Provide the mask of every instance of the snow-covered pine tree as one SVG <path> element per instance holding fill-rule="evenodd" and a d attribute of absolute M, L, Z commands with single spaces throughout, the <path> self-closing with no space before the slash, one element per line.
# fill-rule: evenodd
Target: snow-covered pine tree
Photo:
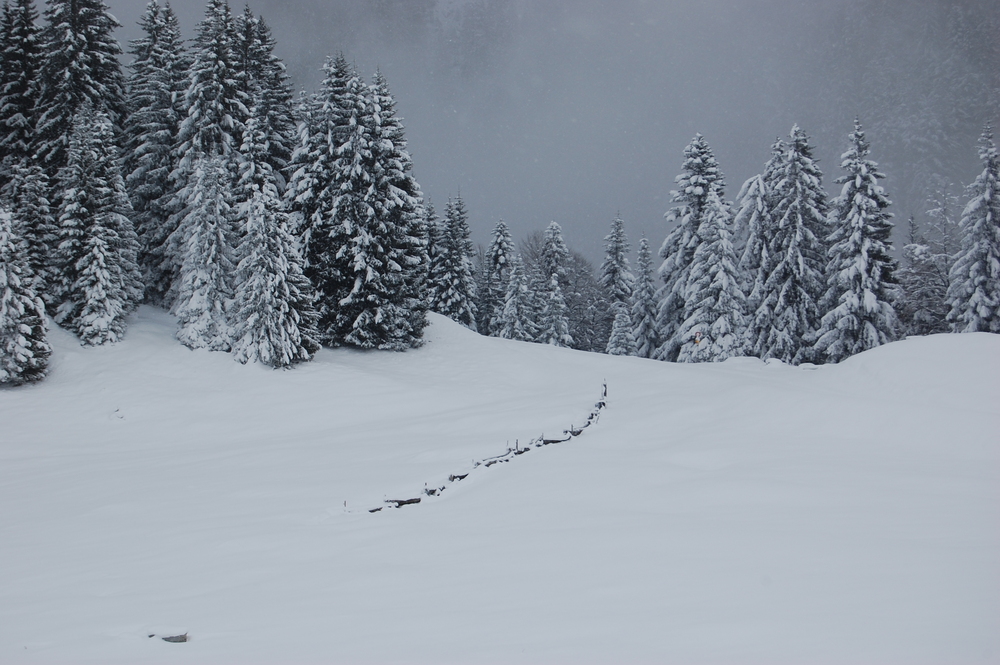
<path fill-rule="evenodd" d="M 638 355 L 638 349 L 632 331 L 632 322 L 628 307 L 623 303 L 616 303 L 615 308 L 615 316 L 606 350 L 606 354 L 613 355 L 634 356 Z"/>
<path fill-rule="evenodd" d="M 709 146 L 701 134 L 696 134 L 684 151 L 685 158 L 681 173 L 675 179 L 679 189 L 671 192 L 672 202 L 678 204 L 665 213 L 665 220 L 677 225 L 669 232 L 658 253 L 663 260 L 658 273 L 664 283 L 657 293 L 658 304 L 657 327 L 660 338 L 660 345 L 654 355 L 658 360 L 675 361 L 682 342 L 677 336 L 677 332 L 684 319 L 686 288 L 695 251 L 700 243 L 697 231 L 701 225 L 706 199 L 712 191 L 721 199 L 725 183 L 717 162 Z"/>
<path fill-rule="evenodd" d="M 757 354 L 762 358 L 775 358 L 787 363 L 796 364 L 811 359 L 812 340 L 820 324 L 819 302 L 824 292 L 824 273 L 826 262 L 826 247 L 824 240 L 828 234 L 826 218 L 828 207 L 826 195 L 822 187 L 822 173 L 813 158 L 807 135 L 797 125 L 792 128 L 787 150 L 776 174 L 776 182 L 773 189 L 774 204 L 773 213 L 774 230 L 768 246 L 770 269 L 760 295 L 758 311 L 765 307 L 766 316 L 755 314 L 755 320 L 771 319 L 771 327 L 758 341 Z"/>
<path fill-rule="evenodd" d="M 740 259 L 738 268 L 744 280 L 744 291 L 747 297 L 747 352 L 758 356 L 772 327 L 773 313 L 769 306 L 761 307 L 762 296 L 772 262 L 769 253 L 769 241 L 775 234 L 774 206 L 773 193 L 787 146 L 779 137 L 772 146 L 771 156 L 762 173 L 752 177 L 745 182 L 737 198 L 734 225 Z"/>
<path fill-rule="evenodd" d="M 651 358 L 658 347 L 658 337 L 656 331 L 656 313 L 657 309 L 655 284 L 653 280 L 652 257 L 648 240 L 644 237 L 640 239 L 637 258 L 637 267 L 638 273 L 631 301 L 632 332 L 636 347 L 636 355 L 645 358 Z"/>
<path fill-rule="evenodd" d="M 607 290 L 602 287 L 592 264 L 577 251 L 570 250 L 565 266 L 565 275 L 560 281 L 560 286 L 567 308 L 569 331 L 574 341 L 572 348 L 587 351 L 601 353 L 605 352 L 613 323 L 614 313 Z"/>
<path fill-rule="evenodd" d="M 898 283 L 894 273 L 897 264 L 891 257 L 892 214 L 886 210 L 891 203 L 877 181 L 886 177 L 879 171 L 877 163 L 868 158 L 870 147 L 859 120 L 855 118 L 854 130 L 849 136 L 852 146 L 842 156 L 842 168 L 847 172 L 835 181 L 843 186 L 840 196 L 835 200 L 830 221 L 833 230 L 827 239 L 829 262 L 826 270 L 828 289 L 822 301 L 826 310 L 816 342 L 816 356 L 832 362 L 839 362 L 850 356 L 895 340 L 899 324 L 893 307 L 898 299 Z"/>
<path fill-rule="evenodd" d="M 948 331 L 947 316 L 948 311 L 947 302 L 948 274 L 951 263 L 951 254 L 938 252 L 939 246 L 936 241 L 931 241 L 919 233 L 915 219 L 911 214 L 908 221 L 909 226 L 908 241 L 903 250 L 903 264 L 897 273 L 903 295 L 901 305 L 896 308 L 901 324 L 908 335 L 926 335 Z"/>
<path fill-rule="evenodd" d="M 332 218 L 329 213 L 335 192 L 331 191 L 337 159 L 337 149 L 344 143 L 351 117 L 347 87 L 350 80 L 355 76 L 342 53 L 335 58 L 328 58 L 323 67 L 325 75 L 320 93 L 305 100 L 299 112 L 298 143 L 294 151 L 290 168 L 292 175 L 284 196 L 289 200 L 291 212 L 301 219 L 299 233 L 306 262 L 307 275 L 317 286 L 324 278 L 321 274 L 325 269 L 318 262 L 321 256 L 329 255 L 328 240 Z"/>
<path fill-rule="evenodd" d="M 502 313 L 497 328 L 496 336 L 519 341 L 534 341 L 537 335 L 531 315 L 531 296 L 523 262 L 518 256 L 512 254 L 509 266 L 509 274 Z"/>
<path fill-rule="evenodd" d="M 442 223 L 442 232 L 437 256 L 432 256 L 432 309 L 476 331 L 475 280 L 472 254 L 474 249 L 471 243 L 467 209 L 460 195 L 449 200 L 445 209 L 445 217 Z"/>
<path fill-rule="evenodd" d="M 1000 333 L 1000 157 L 994 142 L 992 129 L 988 124 L 979 140 L 979 156 L 985 169 L 968 188 L 969 200 L 963 211 L 961 223 L 963 234 L 962 245 L 951 270 L 948 293 L 949 317 L 953 332 L 985 332 Z"/>
<path fill-rule="evenodd" d="M 48 197 L 52 188 L 44 170 L 26 157 L 13 163 L 9 172 L 9 180 L 0 191 L 0 200 L 15 213 L 15 218 L 21 223 L 17 234 L 24 246 L 22 250 L 30 270 L 33 290 L 48 306 L 53 304 L 54 293 L 53 286 L 59 283 L 59 277 L 53 263 L 59 242 L 58 228 Z"/>
<path fill-rule="evenodd" d="M 138 243 L 130 218 L 131 207 L 118 161 L 111 118 L 86 103 L 77 113 L 66 154 L 68 162 L 60 171 L 57 188 L 62 193 L 59 208 L 59 244 L 56 258 L 61 287 L 58 291 L 55 319 L 61 325 L 75 332 L 85 345 L 99 345 L 120 341 L 126 329 L 125 316 L 138 306 L 143 290 L 137 259 Z"/>
<path fill-rule="evenodd" d="M 566 272 L 566 265 L 569 258 L 569 250 L 563 238 L 561 227 L 557 222 L 551 221 L 544 231 L 543 240 L 539 257 L 539 268 L 546 283 L 550 281 L 552 276 L 559 278 L 561 284 L 565 286 Z"/>
<path fill-rule="evenodd" d="M 503 325 L 502 320 L 508 293 L 508 283 L 515 250 L 513 240 L 505 222 L 501 219 L 494 228 L 489 245 L 483 258 L 481 287 L 479 291 L 477 328 L 482 335 L 498 336 Z"/>
<path fill-rule="evenodd" d="M 381 72 L 377 70 L 369 89 L 370 103 L 369 112 L 372 140 L 371 148 L 375 180 L 373 207 L 377 223 L 376 231 L 382 235 L 382 245 L 386 253 L 387 283 L 391 284 L 387 302 L 398 315 L 393 322 L 378 314 L 378 325 L 384 327 L 385 332 L 377 334 L 379 348 L 402 350 L 420 345 L 426 323 L 426 297 L 425 292 L 427 262 L 426 233 L 422 192 L 412 173 L 412 160 L 408 152 L 403 125 L 395 110 L 395 101 Z"/>
<path fill-rule="evenodd" d="M 40 63 L 38 29 L 35 24 L 38 16 L 33 0 L 14 0 L 12 4 L 4 4 L 2 23 L 2 38 L 0 56 L 0 188 L 11 178 L 10 172 L 16 164 L 26 164 L 32 156 L 33 133 L 38 90 L 37 75 Z"/>
<path fill-rule="evenodd" d="M 705 201 L 701 224 L 696 232 L 701 241 L 695 252 L 690 268 L 686 294 L 685 319 L 678 330 L 677 336 L 681 344 L 678 356 L 678 362 L 702 362 L 721 361 L 731 357 L 744 355 L 746 350 L 746 301 L 736 252 L 732 240 L 731 211 L 715 192 L 710 192 Z"/>
<path fill-rule="evenodd" d="M 132 205 L 135 212 L 133 219 L 140 242 L 139 261 L 146 289 L 146 299 L 161 303 L 175 274 L 165 255 L 165 242 L 172 232 L 169 212 L 170 176 L 175 167 L 174 150 L 183 111 L 182 100 L 188 84 L 187 77 L 188 60 L 185 53 L 177 19 L 169 5 L 162 9 L 157 0 L 150 0 L 139 23 L 144 36 L 131 42 L 130 52 L 134 57 L 128 82 L 128 114 L 123 127 L 123 166 Z"/>
<path fill-rule="evenodd" d="M 178 340 L 190 348 L 205 348 L 215 351 L 230 351 L 232 342 L 229 308 L 233 293 L 231 279 L 235 265 L 234 235 L 231 202 L 231 174 L 225 157 L 219 156 L 203 157 L 194 163 L 192 170 L 194 180 L 187 198 L 188 203 L 184 215 L 168 241 L 173 255 L 181 258 L 178 275 L 169 298 L 172 303 L 171 311 L 179 320 Z"/>
<path fill-rule="evenodd" d="M 234 359 L 243 363 L 253 361 L 276 367 L 285 367 L 310 359 L 320 347 L 316 327 L 318 317 L 313 305 L 314 293 L 302 270 L 302 260 L 287 227 L 287 218 L 271 166 L 268 162 L 266 117 L 252 112 L 245 129 L 240 168 L 241 177 L 237 187 L 238 197 L 242 202 L 236 212 L 243 225 L 237 257 L 235 297 L 232 306 Z"/>
<path fill-rule="evenodd" d="M 67 162 L 67 152 L 75 115 L 82 106 L 89 103 L 95 112 L 107 115 L 116 134 L 126 113 L 125 80 L 119 60 L 122 50 L 112 34 L 119 24 L 102 0 L 50 0 L 44 13 L 45 25 L 39 38 L 42 56 L 39 74 L 40 87 L 36 113 L 36 121 L 33 147 L 36 158 L 52 180 Z"/>
<path fill-rule="evenodd" d="M 267 136 L 266 158 L 275 176 L 275 182 L 280 195 L 285 191 L 289 166 L 297 136 L 292 110 L 293 98 L 285 65 L 274 53 L 276 43 L 269 27 L 262 17 L 255 17 L 247 5 L 243 14 L 234 19 L 235 40 L 234 49 L 236 55 L 239 87 L 246 100 L 255 100 L 256 112 L 260 115 L 262 132 Z"/>
<path fill-rule="evenodd" d="M 0 384 L 17 385 L 41 380 L 45 376 L 51 351 L 47 338 L 47 328 L 43 303 L 33 289 L 30 271 L 18 246 L 23 242 L 16 236 L 13 214 L 0 206 Z"/>
<path fill-rule="evenodd" d="M 543 295 L 544 303 L 539 318 L 536 342 L 561 347 L 569 347 L 573 345 L 574 341 L 569 331 L 569 322 L 567 316 L 567 309 L 557 274 L 553 273 L 548 279 L 547 287 Z"/>
<path fill-rule="evenodd" d="M 600 283 L 609 295 L 612 305 L 630 302 L 634 287 L 635 279 L 631 272 L 627 255 L 630 249 L 624 228 L 624 223 L 620 215 L 616 215 L 611 225 L 611 232 L 605 238 L 605 257 L 601 267 Z"/>

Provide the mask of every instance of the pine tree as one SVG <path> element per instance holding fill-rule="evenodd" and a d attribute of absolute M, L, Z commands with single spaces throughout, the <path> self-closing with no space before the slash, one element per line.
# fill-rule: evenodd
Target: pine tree
<path fill-rule="evenodd" d="M 609 294 L 612 304 L 628 303 L 632 295 L 635 279 L 630 270 L 627 255 L 630 249 L 624 229 L 624 223 L 620 216 L 616 216 L 612 222 L 611 233 L 605 237 L 605 258 L 601 266 L 601 275 L 600 284 Z"/>
<path fill-rule="evenodd" d="M 632 331 L 632 322 L 628 307 L 623 303 L 618 303 L 615 309 L 616 313 L 606 350 L 607 354 L 611 355 L 634 356 L 638 355 L 638 349 Z"/>
<path fill-rule="evenodd" d="M 142 296 L 142 283 L 137 261 L 138 242 L 129 216 L 132 212 L 117 158 L 111 118 L 86 103 L 76 115 L 67 151 L 67 165 L 60 170 L 57 187 L 62 194 L 59 207 L 59 244 L 56 260 L 61 282 L 58 292 L 55 320 L 61 325 L 76 332 L 85 345 L 98 345 L 120 341 L 126 329 L 125 316 L 136 308 Z"/>
<path fill-rule="evenodd" d="M 565 266 L 565 275 L 560 281 L 560 287 L 566 304 L 570 335 L 574 341 L 571 348 L 600 353 L 605 352 L 613 323 L 614 311 L 608 292 L 600 284 L 592 264 L 578 252 L 570 250 Z"/>
<path fill-rule="evenodd" d="M 40 36 L 42 58 L 39 77 L 41 83 L 37 107 L 34 152 L 49 177 L 54 178 L 67 161 L 67 153 L 74 117 L 81 107 L 89 103 L 97 113 L 108 115 L 115 136 L 126 113 L 125 81 L 119 60 L 122 49 L 111 33 L 120 25 L 101 0 L 49 0 L 44 15 L 46 24 Z"/>
<path fill-rule="evenodd" d="M 702 362 L 719 361 L 744 354 L 746 349 L 746 302 L 736 253 L 732 240 L 731 211 L 715 192 L 710 192 L 704 204 L 702 221 L 696 233 L 701 240 L 692 260 L 686 292 L 685 318 L 678 330 L 677 337 L 681 345 L 678 355 L 679 362 Z"/>
<path fill-rule="evenodd" d="M 351 117 L 347 86 L 354 75 L 344 56 L 340 54 L 335 58 L 328 58 L 323 68 L 325 74 L 321 94 L 306 99 L 299 114 L 299 141 L 292 157 L 290 182 L 285 194 L 291 209 L 300 219 L 300 234 L 309 277 L 316 284 L 323 279 L 317 272 L 324 270 L 317 262 L 321 256 L 329 253 L 328 240 L 332 218 L 329 214 L 332 198 L 337 195 L 332 189 L 338 148 L 344 143 Z"/>
<path fill-rule="evenodd" d="M 773 266 L 769 250 L 769 241 L 777 233 L 776 224 L 773 213 L 775 204 L 773 192 L 778 182 L 778 177 L 787 147 L 780 138 L 772 146 L 771 157 L 765 166 L 763 173 L 748 179 L 744 184 L 737 198 L 734 222 L 736 236 L 742 244 L 738 268 L 744 280 L 744 291 L 747 297 L 747 352 L 758 356 L 765 344 L 773 324 L 773 313 L 769 305 L 761 306 L 767 278 Z"/>
<path fill-rule="evenodd" d="M 844 187 L 835 203 L 831 221 L 833 230 L 829 237 L 828 289 L 823 301 L 829 311 L 823 316 L 815 350 L 830 362 L 837 362 L 896 339 L 898 323 L 893 304 L 898 300 L 895 273 L 896 263 L 891 257 L 892 214 L 886 211 L 890 203 L 878 181 L 886 176 L 879 172 L 877 163 L 869 159 L 870 150 L 859 120 L 855 119 L 854 132 L 849 135 L 852 146 L 842 156 L 842 167 L 847 173 L 835 181 Z"/>
<path fill-rule="evenodd" d="M 560 225 L 552 220 L 544 231 L 543 242 L 539 259 L 539 268 L 546 283 L 550 281 L 553 276 L 557 277 L 562 285 L 566 285 L 566 265 L 569 258 L 569 250 L 564 241 Z"/>
<path fill-rule="evenodd" d="M 820 324 L 820 300 L 823 294 L 826 247 L 824 243 L 828 227 L 826 221 L 828 205 L 822 186 L 822 173 L 813 158 L 807 135 L 797 126 L 793 126 L 788 149 L 776 174 L 776 183 L 773 190 L 774 204 L 773 212 L 774 230 L 768 246 L 770 268 L 762 290 L 755 320 L 771 320 L 771 327 L 758 341 L 757 354 L 762 358 L 775 358 L 787 363 L 796 364 L 811 359 L 811 341 Z M 763 308 L 767 315 L 759 314 Z"/>
<path fill-rule="evenodd" d="M 472 254 L 474 249 L 471 242 L 467 211 L 463 199 L 459 196 L 447 203 L 436 257 L 432 257 L 432 299 L 430 305 L 432 309 L 476 331 L 475 281 Z"/>
<path fill-rule="evenodd" d="M 24 245 L 22 253 L 26 258 L 32 281 L 32 289 L 48 306 L 54 303 L 54 285 L 59 284 L 59 275 L 53 261 L 59 241 L 58 227 L 48 197 L 51 190 L 50 182 L 41 167 L 27 159 L 22 159 L 13 163 L 9 173 L 10 179 L 0 191 L 0 200 L 15 214 L 21 225 L 17 234 Z"/>
<path fill-rule="evenodd" d="M 187 70 L 189 63 L 184 51 L 177 19 L 169 5 L 162 9 L 156 0 L 151 0 L 139 24 L 144 33 L 144 37 L 132 41 L 130 51 L 134 58 L 128 83 L 128 114 L 123 127 L 123 158 L 126 182 L 134 212 L 134 221 L 140 244 L 139 260 L 146 289 L 146 298 L 154 302 L 162 302 L 176 271 L 166 256 L 166 241 L 175 228 L 170 225 L 169 196 L 171 192 L 170 176 L 175 167 L 174 150 L 183 111 L 182 100 L 187 87 Z"/>
<path fill-rule="evenodd" d="M 898 312 L 901 323 L 909 335 L 925 335 L 948 332 L 947 318 L 948 308 L 947 303 L 948 275 L 952 261 L 951 254 L 941 251 L 938 242 L 929 240 L 918 232 L 916 221 L 911 214 L 909 221 L 908 243 L 903 247 L 903 267 L 897 272 L 903 294 L 902 305 Z"/>
<path fill-rule="evenodd" d="M 512 256 L 510 264 L 510 272 L 507 284 L 503 308 L 496 335 L 502 338 L 520 341 L 533 341 L 537 335 L 531 315 L 531 296 L 523 262 L 516 256 Z"/>
<path fill-rule="evenodd" d="M 631 309 L 633 338 L 636 344 L 636 355 L 645 358 L 652 358 L 659 345 L 656 327 L 656 290 L 653 279 L 651 252 L 647 238 L 641 238 L 639 246 L 637 260 L 638 276 L 632 296 Z"/>
<path fill-rule="evenodd" d="M 17 164 L 25 165 L 32 156 L 32 149 L 38 88 L 38 72 L 40 64 L 40 54 L 36 22 L 38 15 L 32 0 L 14 0 L 13 4 L 4 6 L 1 31 L 3 35 L 0 45 L 0 186 L 4 185 L 11 176 L 9 172 Z"/>
<path fill-rule="evenodd" d="M 705 203 L 710 193 L 715 193 L 721 200 L 725 183 L 717 162 L 708 144 L 699 133 L 684 150 L 683 172 L 675 178 L 678 189 L 672 192 L 672 202 L 678 204 L 665 214 L 666 221 L 677 224 L 668 234 L 659 252 L 663 261 L 658 273 L 664 283 L 657 293 L 658 302 L 657 325 L 661 343 L 654 355 L 658 360 L 675 361 L 682 342 L 677 338 L 677 332 L 684 319 L 686 288 L 695 251 L 702 240 L 696 234 L 703 220 Z"/>
<path fill-rule="evenodd" d="M 22 242 L 16 236 L 14 219 L 10 211 L 0 209 L 0 384 L 17 385 L 41 380 L 46 374 L 51 350 L 47 340 L 47 328 L 42 301 L 33 290 L 30 270 L 22 258 L 18 246 Z"/>
<path fill-rule="evenodd" d="M 490 243 L 483 258 L 481 287 L 479 291 L 478 314 L 479 318 L 477 325 L 479 332 L 485 335 L 498 336 L 503 325 L 502 320 L 507 298 L 511 267 L 515 251 L 514 244 L 507 225 L 501 219 L 495 226 Z"/>
<path fill-rule="evenodd" d="M 232 343 L 229 308 L 233 293 L 230 280 L 234 267 L 233 213 L 231 206 L 231 176 L 224 157 L 202 157 L 193 167 L 194 181 L 188 198 L 189 204 L 183 217 L 168 241 L 173 255 L 181 258 L 178 277 L 172 288 L 175 293 L 171 294 L 172 312 L 179 320 L 178 339 L 189 348 L 206 348 L 213 351 L 230 351 Z"/>
<path fill-rule="evenodd" d="M 557 274 L 553 273 L 549 278 L 544 295 L 544 305 L 540 314 L 538 327 L 539 331 L 536 339 L 539 343 L 562 347 L 569 347 L 573 345 L 574 341 L 569 331 L 569 324 L 566 305 L 562 293 Z"/>
<path fill-rule="evenodd" d="M 993 138 L 992 129 L 987 125 L 980 138 L 979 156 L 985 168 L 969 188 L 969 200 L 964 209 L 961 222 L 963 234 L 962 246 L 951 269 L 948 296 L 949 311 L 948 318 L 954 332 L 987 332 L 1000 333 L 1000 159 Z"/>

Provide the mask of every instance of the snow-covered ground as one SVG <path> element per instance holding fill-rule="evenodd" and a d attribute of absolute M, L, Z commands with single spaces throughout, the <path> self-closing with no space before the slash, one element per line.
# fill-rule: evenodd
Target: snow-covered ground
<path fill-rule="evenodd" d="M 158 310 L 142 308 L 122 344 L 85 350 L 63 331 L 53 331 L 53 370 L 43 385 L 0 390 L 0 663 L 989 663 L 1000 662 L 1000 335 L 975 334 L 909 339 L 828 367 L 797 368 L 745 359 L 698 367 L 597 355 L 481 337 L 435 315 L 425 348 L 403 354 L 324 350 L 315 362 L 286 372 L 236 364 L 228 355 L 188 351 L 173 340 L 174 321 Z M 583 422 L 607 381 L 608 408 L 581 436 L 476 472 L 417 505 L 368 513 L 386 498 L 410 498 L 512 445 Z M 189 643 L 168 644 L 158 637 L 188 632 Z"/>

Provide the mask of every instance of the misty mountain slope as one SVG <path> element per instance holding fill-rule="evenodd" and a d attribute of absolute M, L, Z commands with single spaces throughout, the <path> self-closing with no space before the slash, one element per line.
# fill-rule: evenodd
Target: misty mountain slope
<path fill-rule="evenodd" d="M 189 351 L 172 340 L 174 321 L 160 311 L 142 308 L 122 344 L 85 350 L 69 335 L 53 330 L 53 372 L 42 385 L 0 390 L 0 661 L 5 663 L 762 662 L 993 662 L 1000 648 L 1000 336 L 982 334 L 935 336 L 891 344 L 834 366 L 811 369 L 739 359 L 711 366 L 676 365 L 483 338 L 435 315 L 424 348 L 401 354 L 324 350 L 314 362 L 284 373 L 238 365 L 228 355 Z M 600 421 L 581 436 L 475 473 L 416 506 L 367 513 L 385 498 L 409 498 L 508 445 L 583 422 L 607 381 L 609 397 Z M 191 642 L 168 645 L 159 636 L 186 632 Z"/>

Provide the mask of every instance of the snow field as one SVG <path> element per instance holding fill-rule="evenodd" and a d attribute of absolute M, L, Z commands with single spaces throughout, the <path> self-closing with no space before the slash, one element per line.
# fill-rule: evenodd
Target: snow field
<path fill-rule="evenodd" d="M 481 337 L 435 315 L 424 348 L 400 354 L 333 350 L 290 372 L 238 365 L 229 355 L 188 350 L 173 341 L 174 320 L 157 310 L 142 307 L 123 344 L 84 350 L 70 335 L 53 330 L 53 371 L 44 384 L 0 391 L 0 662 L 49 663 L 547 663 L 627 662 L 988 663 L 1000 657 L 1000 340 L 988 334 L 935 336 L 894 343 L 835 365 L 810 369 L 744 359 L 694 366 L 598 355 Z M 583 435 L 477 472 L 418 505 L 366 513 L 387 498 L 408 498 L 514 443 L 583 423 L 607 380 L 609 406 Z M 171 645 L 147 636 L 188 632 L 192 642 Z"/>

